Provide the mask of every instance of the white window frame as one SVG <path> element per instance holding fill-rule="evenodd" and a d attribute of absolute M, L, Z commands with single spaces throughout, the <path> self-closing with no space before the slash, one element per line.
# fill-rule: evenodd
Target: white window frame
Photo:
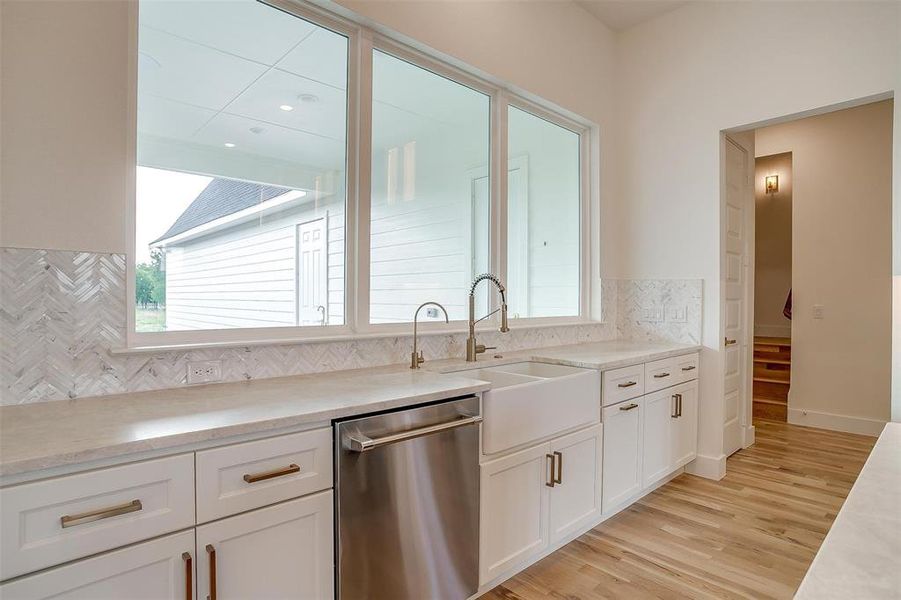
<path fill-rule="evenodd" d="M 590 220 L 598 211 L 598 127 L 589 121 L 515 89 L 464 64 L 414 42 L 406 43 L 398 34 L 364 25 L 363 21 L 341 7 L 327 9 L 306 0 L 264 0 L 267 4 L 340 34 L 348 38 L 345 229 L 345 292 L 343 325 L 216 329 L 155 332 L 135 331 L 135 261 L 137 134 L 138 2 L 130 3 L 129 112 L 128 164 L 129 171 L 126 239 L 129 251 L 127 263 L 126 340 L 128 350 L 240 346 L 377 337 L 411 333 L 410 323 L 370 324 L 370 279 L 369 246 L 371 186 L 372 50 L 382 51 L 489 96 L 490 160 L 489 164 L 491 249 L 489 264 L 502 281 L 506 281 L 507 125 L 507 106 L 513 106 L 580 135 L 580 314 L 575 316 L 518 318 L 510 322 L 513 329 L 596 322 L 592 315 L 600 316 L 599 279 L 592 278 L 592 266 L 600 259 L 591 242 L 592 232 L 601 229 Z M 466 320 L 420 323 L 421 335 L 466 332 Z M 478 330 L 497 328 L 496 317 L 479 323 Z M 497 307 L 497 294 L 489 294 L 491 311 Z"/>

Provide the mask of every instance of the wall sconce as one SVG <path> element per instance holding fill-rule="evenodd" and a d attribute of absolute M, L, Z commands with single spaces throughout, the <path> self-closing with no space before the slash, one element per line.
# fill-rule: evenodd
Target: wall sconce
<path fill-rule="evenodd" d="M 778 192 L 779 186 L 778 175 L 771 175 L 765 177 L 765 193 L 769 194 Z"/>

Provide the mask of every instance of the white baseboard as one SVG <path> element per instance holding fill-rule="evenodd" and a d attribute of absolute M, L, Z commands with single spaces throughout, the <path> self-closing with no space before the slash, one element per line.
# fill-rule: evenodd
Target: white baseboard
<path fill-rule="evenodd" d="M 693 461 L 685 466 L 685 471 L 690 474 L 713 480 L 720 480 L 726 475 L 726 455 L 722 454 L 717 457 L 708 456 L 699 454 Z"/>
<path fill-rule="evenodd" d="M 753 425 L 742 426 L 742 448 L 747 448 L 751 446 L 755 443 L 756 435 L 756 431 Z"/>
<path fill-rule="evenodd" d="M 875 419 L 835 414 L 790 407 L 788 411 L 788 423 L 793 424 L 830 430 L 852 433 L 874 436 L 878 436 L 884 428 L 886 421 Z"/>
<path fill-rule="evenodd" d="M 755 325 L 754 328 L 754 336 L 771 337 L 791 338 L 791 326 L 777 326 Z"/>

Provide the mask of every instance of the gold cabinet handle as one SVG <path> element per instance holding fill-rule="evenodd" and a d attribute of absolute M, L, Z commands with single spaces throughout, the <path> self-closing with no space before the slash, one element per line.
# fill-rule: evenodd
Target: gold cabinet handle
<path fill-rule="evenodd" d="M 193 596 L 193 563 L 191 554 L 185 551 L 182 555 L 182 559 L 185 564 L 185 596 L 186 600 L 192 600 Z"/>
<path fill-rule="evenodd" d="M 253 474 L 246 474 L 243 476 L 243 480 L 248 483 L 254 483 L 299 472 L 300 466 L 293 463 L 286 467 L 269 471 Z"/>
<path fill-rule="evenodd" d="M 677 401 L 677 417 L 681 417 L 682 415 L 682 403 L 683 397 L 681 393 L 677 394 L 676 393 Z"/>
<path fill-rule="evenodd" d="M 678 413 L 678 394 L 672 394 L 671 397 L 672 403 L 671 418 L 678 418 L 679 414 Z"/>
<path fill-rule="evenodd" d="M 207 544 L 205 548 L 209 558 L 209 574 L 210 578 L 209 589 L 209 595 L 207 596 L 207 600 L 216 600 L 217 595 L 216 588 L 216 551 L 212 544 Z"/>
<path fill-rule="evenodd" d="M 653 377 L 658 379 L 663 378 L 670 376 L 670 373 L 666 372 L 658 374 L 655 374 Z"/>
<path fill-rule="evenodd" d="M 553 454 L 546 454 L 546 466 L 549 459 L 550 463 L 550 479 L 546 482 L 546 486 L 553 488 L 557 481 L 555 473 L 555 467 L 556 463 L 555 458 Z"/>
<path fill-rule="evenodd" d="M 562 468 L 563 458 L 562 453 L 558 451 L 554 451 L 553 453 L 557 460 L 556 476 L 554 479 L 554 483 L 558 484 L 562 484 Z"/>
<path fill-rule="evenodd" d="M 65 515 L 60 518 L 62 527 L 66 528 L 74 526 L 134 512 L 142 510 L 142 503 L 138 498 L 132 501 L 124 504 L 98 510 L 81 513 L 74 515 Z"/>
<path fill-rule="evenodd" d="M 737 340 L 735 339 L 725 338 L 725 345 L 728 346 L 729 346 L 737 344 Z"/>
<path fill-rule="evenodd" d="M 619 407 L 619 410 L 624 411 L 628 411 L 634 409 L 638 407 L 638 405 L 634 403 L 628 405 Z"/>
<path fill-rule="evenodd" d="M 628 388 L 637 385 L 637 382 L 633 381 L 628 381 L 630 382 L 617 384 L 619 388 Z"/>
<path fill-rule="evenodd" d="M 692 365 L 690 366 L 684 367 L 681 369 L 683 372 L 695 370 L 696 368 L 696 366 Z"/>

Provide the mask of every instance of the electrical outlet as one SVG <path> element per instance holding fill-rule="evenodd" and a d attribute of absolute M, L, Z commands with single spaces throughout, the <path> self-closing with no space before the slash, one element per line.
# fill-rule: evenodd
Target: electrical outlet
<path fill-rule="evenodd" d="M 641 320 L 644 322 L 662 322 L 664 319 L 664 311 L 663 307 L 651 307 L 649 308 L 643 308 L 641 314 Z"/>
<path fill-rule="evenodd" d="M 668 307 L 667 312 L 667 321 L 672 322 L 683 323 L 687 321 L 687 307 L 681 306 L 677 306 L 675 307 Z"/>
<path fill-rule="evenodd" d="M 187 385 L 216 382 L 221 381 L 222 377 L 221 360 L 212 360 L 210 361 L 195 361 L 187 363 Z"/>

